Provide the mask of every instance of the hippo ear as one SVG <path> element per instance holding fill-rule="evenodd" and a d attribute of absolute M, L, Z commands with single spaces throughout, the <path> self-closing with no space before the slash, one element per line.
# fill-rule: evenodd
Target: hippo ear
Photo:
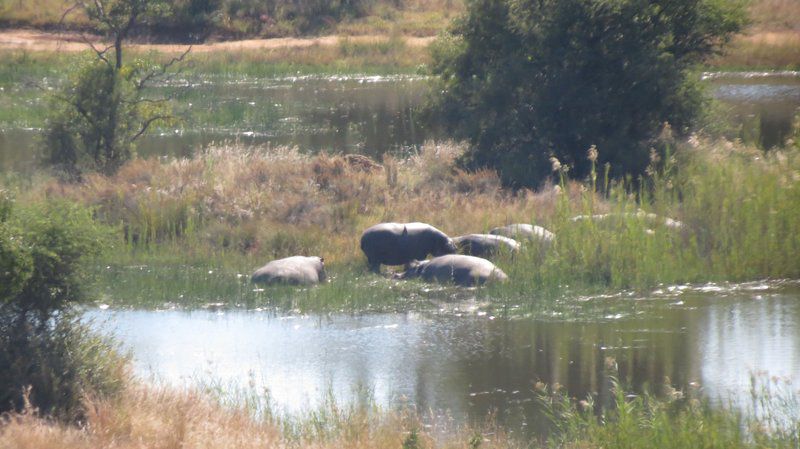
<path fill-rule="evenodd" d="M 321 263 L 324 263 L 324 257 L 319 257 Z"/>
<path fill-rule="evenodd" d="M 404 228 L 402 235 L 403 237 L 407 237 L 408 235 L 407 227 L 405 225 Z"/>

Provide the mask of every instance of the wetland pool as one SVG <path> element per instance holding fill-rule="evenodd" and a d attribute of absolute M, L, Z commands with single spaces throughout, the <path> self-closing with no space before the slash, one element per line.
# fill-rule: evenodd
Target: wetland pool
<path fill-rule="evenodd" d="M 401 156 L 415 150 L 427 140 L 439 140 L 448 138 L 441 126 L 422 119 L 421 112 L 430 88 L 425 77 L 406 75 L 387 76 L 306 76 L 274 78 L 203 76 L 180 80 L 155 88 L 156 94 L 174 96 L 177 107 L 184 119 L 181 128 L 155 130 L 138 141 L 137 150 L 140 156 L 184 157 L 215 142 L 238 141 L 245 144 L 298 146 L 302 151 L 364 154 L 379 160 L 386 151 Z M 737 73 L 705 73 L 703 78 L 712 96 L 721 101 L 720 114 L 729 118 L 742 136 L 758 142 L 766 149 L 780 144 L 790 135 L 793 121 L 800 108 L 800 72 L 760 73 Z M 0 171 L 27 171 L 35 166 L 37 141 L 47 113 L 47 103 L 40 91 L 25 83 L 0 89 Z"/>
<path fill-rule="evenodd" d="M 244 387 L 268 393 L 273 408 L 280 413 L 294 414 L 320 407 L 331 396 L 340 405 L 366 399 L 386 409 L 406 404 L 461 422 L 479 421 L 491 412 L 512 429 L 530 429 L 541 426 L 534 385 L 538 382 L 562 384 L 571 396 L 580 398 L 592 393 L 598 401 L 608 401 L 611 395 L 607 367 L 616 363 L 620 379 L 636 391 L 655 390 L 667 379 L 678 388 L 698 388 L 712 401 L 748 406 L 752 378 L 800 380 L 800 283 L 793 280 L 752 283 L 665 287 L 642 296 L 631 293 L 575 299 L 606 304 L 613 313 L 566 317 L 544 313 L 525 314 L 524 307 L 511 314 L 490 311 L 465 301 L 456 307 L 397 313 L 303 315 L 257 310 L 226 309 L 210 310 L 127 310 L 102 307 L 85 312 L 95 325 L 116 336 L 132 352 L 136 373 L 142 378 L 176 386 L 213 385 L 233 391 Z"/>

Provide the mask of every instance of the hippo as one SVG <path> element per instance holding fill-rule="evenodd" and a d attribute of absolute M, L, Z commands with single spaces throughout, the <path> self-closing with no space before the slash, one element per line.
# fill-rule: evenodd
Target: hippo
<path fill-rule="evenodd" d="M 277 284 L 306 285 L 318 284 L 326 279 L 326 274 L 324 268 L 324 259 L 319 257 L 293 256 L 285 258 L 271 261 L 254 272 L 251 278 L 252 283 Z"/>
<path fill-rule="evenodd" d="M 494 256 L 502 253 L 513 254 L 519 251 L 521 244 L 513 239 L 499 235 L 487 234 L 469 234 L 453 238 L 454 243 L 461 253 L 484 258 Z"/>
<path fill-rule="evenodd" d="M 681 222 L 668 217 L 661 217 L 653 213 L 646 213 L 641 210 L 636 212 L 614 213 L 587 215 L 579 215 L 571 218 L 571 222 L 579 222 L 587 220 L 598 222 L 612 222 L 627 219 L 638 219 L 642 220 L 650 226 L 655 226 L 662 225 L 671 230 L 681 231 L 685 229 L 685 225 Z"/>
<path fill-rule="evenodd" d="M 473 256 L 455 254 L 436 257 L 420 262 L 405 272 L 401 277 L 402 279 L 421 277 L 426 281 L 436 281 L 442 283 L 454 283 L 461 286 L 481 285 L 489 281 L 498 281 L 502 282 L 508 279 L 506 274 L 491 262 L 485 259 Z"/>
<path fill-rule="evenodd" d="M 555 234 L 540 226 L 528 224 L 511 224 L 505 226 L 493 228 L 489 233 L 493 235 L 499 235 L 520 240 L 524 239 L 532 241 L 536 240 L 542 243 L 551 244 L 555 239 Z"/>
<path fill-rule="evenodd" d="M 376 273 L 380 271 L 380 265 L 406 265 L 415 260 L 423 260 L 430 254 L 437 256 L 456 253 L 456 248 L 452 241 L 446 234 L 429 224 L 416 222 L 412 223 L 380 223 L 365 230 L 361 237 L 360 246 L 367 258 L 370 269 Z"/>

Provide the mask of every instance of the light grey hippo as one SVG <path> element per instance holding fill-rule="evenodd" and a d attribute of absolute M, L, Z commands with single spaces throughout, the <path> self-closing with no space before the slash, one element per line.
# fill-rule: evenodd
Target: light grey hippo
<path fill-rule="evenodd" d="M 460 253 L 485 258 L 501 254 L 513 254 L 519 251 L 521 244 L 515 240 L 501 235 L 485 234 L 470 234 L 452 238 Z"/>
<path fill-rule="evenodd" d="M 502 282 L 507 280 L 507 276 L 502 270 L 486 259 L 473 256 L 455 254 L 441 256 L 420 262 L 405 272 L 400 278 L 407 279 L 421 276 L 427 282 L 436 281 L 442 283 L 454 283 L 461 286 L 481 285 L 489 281 L 498 281 Z"/>
<path fill-rule="evenodd" d="M 277 284 L 306 285 L 317 284 L 325 280 L 326 276 L 324 268 L 324 259 L 319 257 L 293 256 L 285 258 L 271 261 L 254 272 L 251 278 L 252 283 Z"/>
<path fill-rule="evenodd" d="M 456 253 L 456 248 L 452 241 L 446 234 L 429 224 L 416 222 L 412 223 L 383 223 L 375 225 L 365 230 L 361 238 L 360 246 L 367 258 L 370 269 L 374 272 L 380 272 L 380 264 L 389 265 L 404 265 L 416 260 L 425 260 L 429 254 L 436 256 Z"/>
<path fill-rule="evenodd" d="M 598 222 L 610 222 L 619 221 L 625 219 L 638 219 L 642 220 L 650 226 L 655 226 L 662 225 L 669 229 L 679 231 L 684 230 L 685 226 L 682 222 L 668 217 L 661 217 L 653 213 L 646 213 L 643 211 L 636 212 L 614 213 L 587 215 L 579 215 L 571 218 L 572 223 L 587 220 Z"/>
<path fill-rule="evenodd" d="M 555 241 L 555 234 L 540 226 L 528 224 L 510 224 L 508 225 L 494 228 L 488 233 L 495 235 L 499 235 L 512 238 L 519 240 L 527 240 L 550 244 Z"/>

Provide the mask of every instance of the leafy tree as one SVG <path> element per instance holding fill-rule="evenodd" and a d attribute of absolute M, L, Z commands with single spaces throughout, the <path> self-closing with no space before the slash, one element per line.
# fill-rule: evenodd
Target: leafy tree
<path fill-rule="evenodd" d="M 666 121 L 676 130 L 685 132 L 702 111 L 704 96 L 691 71 L 695 65 L 719 49 L 745 23 L 744 6 L 740 1 L 716 0 L 471 0 L 467 12 L 435 46 L 433 71 L 439 78 L 441 95 L 435 100 L 435 109 L 458 136 L 470 140 L 473 149 L 464 157 L 467 165 L 496 167 L 507 184 L 534 186 L 544 180 L 550 167 L 549 157 L 554 156 L 573 167 L 573 175 L 586 176 L 590 166 L 584 155 L 591 145 L 598 146 L 601 163 L 611 163 L 613 174 L 642 174 L 648 163 L 650 141 Z"/>
<path fill-rule="evenodd" d="M 171 67 L 183 60 L 190 49 L 165 64 L 150 64 L 140 60 L 124 63 L 123 56 L 124 42 L 137 26 L 166 11 L 167 4 L 162 0 L 95 0 L 91 2 L 77 2 L 73 9 L 80 8 L 112 42 L 104 48 L 100 48 L 86 37 L 85 42 L 93 51 L 95 56 L 79 65 L 59 92 L 53 95 L 53 115 L 49 118 L 43 140 L 47 163 L 59 169 L 70 178 L 77 179 L 84 170 L 95 170 L 111 175 L 133 155 L 134 142 L 155 124 L 170 122 L 173 118 L 169 105 L 169 98 L 156 98 L 146 95 L 147 89 L 156 81 L 167 76 Z"/>
<path fill-rule="evenodd" d="M 43 412 L 73 419 L 79 415 L 83 395 L 88 388 L 99 394 L 111 393 L 122 385 L 124 365 L 114 353 L 112 344 L 95 334 L 75 317 L 73 306 L 88 300 L 89 277 L 86 264 L 96 256 L 109 233 L 92 220 L 91 211 L 75 205 L 54 202 L 38 206 L 15 209 L 9 208 L 0 222 L 0 411 L 23 408 L 27 389 L 27 399 Z"/>

